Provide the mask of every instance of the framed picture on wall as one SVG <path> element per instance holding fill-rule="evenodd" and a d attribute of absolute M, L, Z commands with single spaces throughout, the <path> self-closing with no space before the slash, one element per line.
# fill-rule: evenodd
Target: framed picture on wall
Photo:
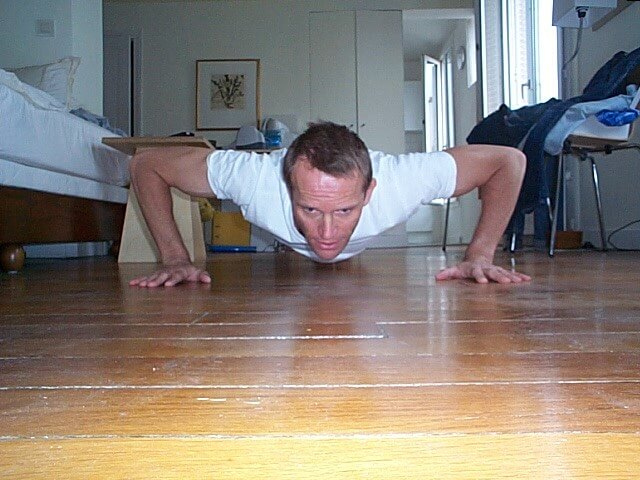
<path fill-rule="evenodd" d="M 254 125 L 258 127 L 260 122 L 259 95 L 260 63 L 259 59 L 223 59 L 219 60 L 197 60 L 196 65 L 196 130 L 236 130 L 245 125 Z"/>

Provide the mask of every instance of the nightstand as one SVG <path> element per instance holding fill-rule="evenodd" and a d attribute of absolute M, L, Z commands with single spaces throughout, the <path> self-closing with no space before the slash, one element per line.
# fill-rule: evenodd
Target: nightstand
<path fill-rule="evenodd" d="M 158 250 L 146 224 L 134 192 L 130 189 L 127 203 L 118 259 L 118 263 L 147 263 L 160 261 Z M 202 225 L 197 200 L 172 187 L 173 215 L 192 262 L 203 262 L 206 257 Z M 213 148 L 208 140 L 200 137 L 183 136 L 173 137 L 106 137 L 102 139 L 103 143 L 130 155 L 143 148 L 186 146 Z"/>

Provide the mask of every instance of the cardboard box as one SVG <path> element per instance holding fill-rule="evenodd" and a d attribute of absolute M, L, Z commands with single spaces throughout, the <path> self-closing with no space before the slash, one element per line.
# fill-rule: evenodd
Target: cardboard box
<path fill-rule="evenodd" d="M 582 247 L 582 231 L 556 231 L 556 238 L 555 249 L 578 249 Z"/>
<path fill-rule="evenodd" d="M 250 245 L 250 231 L 251 233 L 250 223 L 245 220 L 240 212 L 223 212 L 215 211 L 213 215 L 212 226 L 212 236 L 211 241 L 213 245 L 238 246 L 246 246 Z"/>

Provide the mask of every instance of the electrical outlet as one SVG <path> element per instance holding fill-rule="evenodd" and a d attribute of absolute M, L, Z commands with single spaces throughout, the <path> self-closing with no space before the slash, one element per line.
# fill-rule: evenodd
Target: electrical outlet
<path fill-rule="evenodd" d="M 55 37 L 55 24 L 54 20 L 50 19 L 37 19 L 35 26 L 35 33 L 37 36 L 50 37 Z"/>

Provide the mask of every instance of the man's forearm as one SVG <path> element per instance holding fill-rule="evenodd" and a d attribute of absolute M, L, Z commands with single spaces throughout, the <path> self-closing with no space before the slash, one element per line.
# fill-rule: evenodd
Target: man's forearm
<path fill-rule="evenodd" d="M 173 264 L 190 261 L 188 252 L 182 240 L 173 215 L 173 204 L 170 187 L 157 171 L 153 167 L 153 163 L 147 160 L 134 157 L 131 167 L 131 173 L 132 185 L 145 220 L 158 249 L 162 263 Z"/>
<path fill-rule="evenodd" d="M 497 247 L 513 212 L 519 194 L 524 173 L 524 162 L 519 159 L 520 155 L 506 155 L 498 168 L 484 185 L 479 186 L 480 196 L 482 204 L 480 217 L 471 242 L 468 247 L 465 254 L 466 259 L 484 258 L 492 262 Z"/>

